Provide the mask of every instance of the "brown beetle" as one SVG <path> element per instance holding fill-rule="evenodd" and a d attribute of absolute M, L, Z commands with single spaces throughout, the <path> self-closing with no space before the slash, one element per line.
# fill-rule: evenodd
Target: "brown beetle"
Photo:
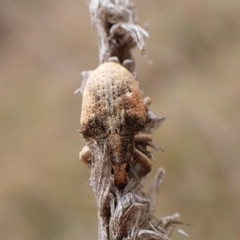
<path fill-rule="evenodd" d="M 100 148 L 106 147 L 111 163 L 115 186 L 119 188 L 124 188 L 128 182 L 128 172 L 132 165 L 134 159 L 146 168 L 143 175 L 147 174 L 151 169 L 151 160 L 135 148 L 136 134 L 145 127 L 147 117 L 146 110 L 142 101 L 138 84 L 131 73 L 119 64 L 114 62 L 109 62 L 101 65 L 91 73 L 87 80 L 83 93 L 82 109 L 80 121 L 81 125 L 81 133 L 85 139 L 94 139 L 97 144 Z M 86 146 L 80 154 L 80 157 L 84 162 L 89 163 L 91 156 L 91 150 Z M 149 141 L 149 134 L 146 140 Z M 141 141 L 144 139 L 141 136 Z"/>

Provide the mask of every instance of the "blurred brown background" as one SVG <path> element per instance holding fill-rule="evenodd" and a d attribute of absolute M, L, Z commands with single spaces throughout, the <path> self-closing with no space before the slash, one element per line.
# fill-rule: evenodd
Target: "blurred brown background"
<path fill-rule="evenodd" d="M 78 72 L 96 68 L 98 63 L 98 53 L 96 32 L 91 26 L 87 5 L 84 0 L 52 1 L 2 0 L 0 10 L 0 202 L 0 240 L 66 240 L 97 239 L 97 222 L 95 202 L 92 192 L 87 184 L 89 175 L 87 167 L 78 160 L 78 153 L 85 144 L 77 133 L 81 106 L 81 95 L 72 95 L 79 86 L 81 79 Z M 164 167 L 166 171 L 164 182 L 158 200 L 155 216 L 162 216 L 179 212 L 183 221 L 193 226 L 183 228 L 195 240 L 207 239 L 216 240 L 230 240 L 239 239 L 240 233 L 240 93 L 240 0 L 197 1 L 143 0 L 136 2 L 140 26 L 149 21 L 150 38 L 147 42 L 147 56 L 145 60 L 136 49 L 135 55 L 140 86 L 153 101 L 151 108 L 157 116 L 166 116 L 164 124 L 154 134 L 155 143 L 159 144 L 166 152 L 155 152 L 155 166 L 152 173 L 145 181 L 146 187 L 159 167 Z M 171 238 L 180 240 L 186 238 L 176 233 Z M 147 64 L 152 59 L 154 64 Z"/>

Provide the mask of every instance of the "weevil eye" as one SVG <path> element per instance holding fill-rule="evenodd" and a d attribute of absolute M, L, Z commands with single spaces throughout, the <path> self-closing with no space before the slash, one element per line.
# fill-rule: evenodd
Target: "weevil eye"
<path fill-rule="evenodd" d="M 131 167 L 130 164 L 126 164 L 126 172 L 129 172 Z"/>
<path fill-rule="evenodd" d="M 114 174 L 114 169 L 115 168 L 111 167 L 111 174 Z"/>

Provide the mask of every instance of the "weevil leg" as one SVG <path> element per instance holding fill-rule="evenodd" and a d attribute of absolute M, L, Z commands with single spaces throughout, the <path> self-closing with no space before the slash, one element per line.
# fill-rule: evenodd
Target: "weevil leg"
<path fill-rule="evenodd" d="M 152 161 L 144 154 L 137 149 L 135 148 L 134 152 L 134 156 L 133 169 L 138 176 L 142 177 L 148 174 L 151 170 L 152 165 Z"/>
<path fill-rule="evenodd" d="M 127 70 L 133 74 L 134 74 L 134 70 L 135 66 L 134 61 L 131 59 L 125 59 L 122 64 Z"/>
<path fill-rule="evenodd" d="M 165 152 L 161 147 L 154 145 L 156 144 L 151 143 L 147 143 L 148 146 L 156 150 L 162 150 L 160 151 Z"/>
<path fill-rule="evenodd" d="M 145 108 L 148 108 L 151 104 L 151 98 L 149 97 L 145 97 L 143 101 Z"/>
<path fill-rule="evenodd" d="M 115 57 L 110 57 L 108 58 L 108 62 L 114 62 L 119 64 L 120 63 L 118 57 L 114 56 Z"/>
<path fill-rule="evenodd" d="M 138 135 L 135 135 L 134 139 L 136 144 L 137 143 L 146 143 L 147 145 L 148 146 L 156 150 L 160 150 L 164 152 L 164 150 L 160 147 L 156 146 L 155 144 L 151 143 L 152 141 L 152 136 L 149 134 L 137 134 Z"/>
<path fill-rule="evenodd" d="M 84 163 L 88 165 L 89 168 L 91 165 L 91 161 L 92 155 L 91 151 L 88 146 L 85 146 L 79 153 L 79 159 L 84 162 Z"/>
<path fill-rule="evenodd" d="M 152 136 L 149 134 L 138 134 L 134 136 L 134 138 L 135 142 L 139 143 L 143 143 L 152 142 Z"/>

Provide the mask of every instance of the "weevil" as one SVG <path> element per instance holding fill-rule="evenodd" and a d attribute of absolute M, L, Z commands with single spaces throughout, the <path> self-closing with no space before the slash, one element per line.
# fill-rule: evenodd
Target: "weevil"
<path fill-rule="evenodd" d="M 135 142 L 140 141 L 151 141 L 150 136 L 146 134 L 138 135 L 139 132 L 145 127 L 147 119 L 146 108 L 141 98 L 139 87 L 137 82 L 129 71 L 118 63 L 112 62 L 108 62 L 100 65 L 96 70 L 92 71 L 87 80 L 83 92 L 82 109 L 80 118 L 81 130 L 82 135 L 86 140 L 93 139 L 100 149 L 107 149 L 109 158 L 111 163 L 113 177 L 115 186 L 121 189 L 125 188 L 129 180 L 128 172 L 134 165 L 137 172 L 139 168 L 140 175 L 146 175 L 151 169 L 152 162 L 148 157 L 135 148 Z M 91 164 L 91 151 L 89 147 L 84 147 L 80 154 L 80 159 L 89 165 Z"/>

